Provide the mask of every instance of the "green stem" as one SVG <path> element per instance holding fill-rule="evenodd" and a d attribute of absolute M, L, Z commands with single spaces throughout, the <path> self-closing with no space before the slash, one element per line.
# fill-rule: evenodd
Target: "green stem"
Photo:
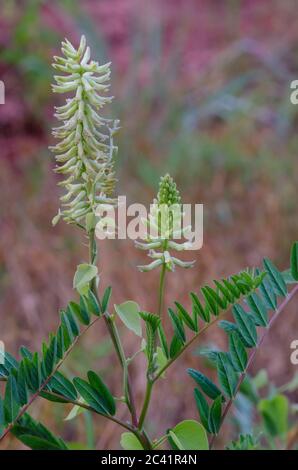
<path fill-rule="evenodd" d="M 148 380 L 147 383 L 146 391 L 145 395 L 144 402 L 140 416 L 138 427 L 141 431 L 142 430 L 144 423 L 148 410 L 151 398 L 152 391 L 153 387 L 153 382 L 150 380 Z"/>
<path fill-rule="evenodd" d="M 120 363 L 123 370 L 123 378 L 124 388 L 126 403 L 131 414 L 132 424 L 136 427 L 138 422 L 136 414 L 136 410 L 133 396 L 131 387 L 127 363 L 125 355 L 120 338 L 118 331 L 113 319 L 109 313 L 105 311 L 104 318 L 105 322 L 110 335 L 117 355 Z M 89 258 L 91 264 L 96 265 L 97 257 L 97 247 L 95 237 L 95 233 L 94 229 L 89 231 Z M 90 288 L 98 300 L 98 295 L 96 283 L 96 277 L 90 282 Z"/>
<path fill-rule="evenodd" d="M 165 262 L 162 266 L 160 276 L 159 286 L 158 301 L 158 315 L 160 318 L 162 317 L 163 309 L 164 292 L 165 282 L 166 266 Z"/>

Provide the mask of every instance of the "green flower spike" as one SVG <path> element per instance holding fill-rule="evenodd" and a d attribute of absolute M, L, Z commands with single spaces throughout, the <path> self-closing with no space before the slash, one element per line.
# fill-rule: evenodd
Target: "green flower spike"
<path fill-rule="evenodd" d="M 113 159 L 117 149 L 113 143 L 113 136 L 119 128 L 119 121 L 104 118 L 98 112 L 104 105 L 111 102 L 112 97 L 105 95 L 109 88 L 110 70 L 110 63 L 100 65 L 90 59 L 90 48 L 86 46 L 86 38 L 82 36 L 79 46 L 76 50 L 67 39 L 62 43 L 63 57 L 54 57 L 55 62 L 52 67 L 65 75 L 54 76 L 56 84 L 52 86 L 54 93 L 72 93 L 73 97 L 66 99 L 65 105 L 56 108 L 55 118 L 64 123 L 59 127 L 53 129 L 53 136 L 61 141 L 54 146 L 50 148 L 56 155 L 57 166 L 54 171 L 65 176 L 66 178 L 58 184 L 66 189 L 66 194 L 61 197 L 62 208 L 53 220 L 53 224 L 57 223 L 61 216 L 67 223 L 78 223 L 89 214 L 94 216 L 97 206 L 101 203 L 115 203 L 113 197 L 115 182 L 113 163 Z"/>
<path fill-rule="evenodd" d="M 144 250 L 149 250 L 148 256 L 154 260 L 150 264 L 143 266 L 138 266 L 138 269 L 143 272 L 152 270 L 157 267 L 164 265 L 167 270 L 174 271 L 175 267 L 189 268 L 193 267 L 195 261 L 185 262 L 171 255 L 169 250 L 180 251 L 191 249 L 192 244 L 190 241 L 179 243 L 173 240 L 180 239 L 186 235 L 190 228 L 189 226 L 185 228 L 181 228 L 183 215 L 180 195 L 173 178 L 167 174 L 160 179 L 158 197 L 153 201 L 148 219 L 144 221 L 149 232 L 149 236 L 145 242 L 135 242 L 137 248 Z M 154 251 L 157 249 L 161 251 Z"/>

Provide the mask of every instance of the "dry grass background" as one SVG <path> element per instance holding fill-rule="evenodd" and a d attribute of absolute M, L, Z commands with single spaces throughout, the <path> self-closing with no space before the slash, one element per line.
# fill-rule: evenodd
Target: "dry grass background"
<path fill-rule="evenodd" d="M 3 1 L 3 15 L 0 21 L 0 77 L 6 84 L 6 104 L 0 108 L 0 149 L 1 161 L 0 184 L 0 337 L 14 354 L 22 344 L 34 349 L 39 348 L 41 341 L 57 324 L 59 310 L 73 297 L 72 278 L 76 265 L 88 257 L 81 233 L 62 223 L 53 229 L 50 222 L 57 209 L 59 192 L 52 171 L 53 163 L 48 151 L 54 99 L 48 92 L 51 80 L 50 59 L 63 34 L 76 41 L 83 30 L 93 45 L 93 57 L 113 59 L 113 93 L 117 97 L 111 113 L 120 118 L 123 127 L 118 139 L 120 150 L 117 165 L 119 194 L 126 194 L 129 201 L 150 202 L 155 192 L 159 174 L 169 171 L 177 179 L 185 202 L 203 202 L 205 210 L 204 247 L 194 254 L 198 261 L 193 271 L 168 275 L 166 294 L 167 306 L 175 300 L 189 304 L 188 293 L 203 284 L 246 267 L 259 265 L 264 256 L 270 256 L 282 269 L 287 267 L 291 241 L 297 238 L 298 221 L 297 194 L 298 169 L 297 150 L 297 112 L 289 100 L 289 84 L 297 75 L 298 27 L 294 1 L 272 1 L 270 10 L 266 1 L 178 1 L 150 2 L 129 0 L 115 1 L 49 2 L 35 1 Z M 138 274 L 136 266 L 143 258 L 130 241 L 106 241 L 100 247 L 101 290 L 108 285 L 113 285 L 113 304 L 134 298 L 143 309 L 154 311 L 156 305 L 157 273 Z M 184 370 L 188 367 L 202 367 L 197 357 L 189 350 L 156 387 L 150 411 L 152 433 L 159 434 L 179 420 L 196 416 L 191 383 Z M 98 324 L 83 340 L 64 368 L 71 375 L 92 368 L 103 373 L 113 392 L 119 392 L 121 376 L 103 324 Z M 280 384 L 291 378 L 296 370 L 289 362 L 289 343 L 297 337 L 297 306 L 292 305 L 272 330 L 255 364 L 255 371 L 265 366 L 272 380 Z M 33 413 L 68 440 L 86 443 L 84 419 L 81 415 L 75 422 L 63 423 L 64 408 L 40 400 L 32 407 Z M 96 448 L 118 448 L 119 432 L 113 424 L 94 418 Z M 141 403 L 144 386 L 143 361 L 140 357 L 132 364 L 132 372 L 138 404 Z M 137 340 L 125 331 L 124 341 L 127 354 L 135 352 Z M 222 336 L 215 327 L 204 339 L 222 345 Z M 20 448 L 20 444 L 9 437 L 0 448 Z"/>

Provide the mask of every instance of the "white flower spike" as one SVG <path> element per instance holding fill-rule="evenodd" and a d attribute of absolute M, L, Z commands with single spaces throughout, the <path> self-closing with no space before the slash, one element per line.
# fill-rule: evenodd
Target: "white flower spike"
<path fill-rule="evenodd" d="M 55 109 L 55 117 L 64 123 L 59 127 L 53 129 L 53 136 L 61 141 L 54 146 L 50 148 L 56 155 L 57 166 L 54 171 L 67 177 L 58 184 L 66 189 L 66 194 L 61 197 L 62 208 L 53 220 L 55 225 L 61 217 L 68 223 L 80 223 L 88 214 L 95 214 L 97 206 L 107 200 L 111 201 L 114 192 L 115 182 L 113 158 L 117 150 L 113 143 L 113 136 L 119 128 L 119 121 L 104 118 L 98 112 L 105 104 L 110 103 L 113 97 L 105 95 L 109 88 L 110 70 L 110 63 L 100 65 L 90 59 L 90 48 L 86 46 L 86 38 L 82 36 L 78 50 L 66 38 L 62 45 L 62 52 L 64 57 L 54 57 L 55 62 L 53 66 L 56 70 L 65 74 L 54 76 L 56 84 L 51 86 L 55 93 L 73 93 L 72 97 L 66 99 L 66 104 Z"/>
<path fill-rule="evenodd" d="M 193 267 L 195 261 L 186 262 L 178 259 L 170 254 L 169 250 L 174 250 L 179 252 L 191 249 L 191 241 L 179 243 L 173 240 L 176 238 L 181 238 L 190 227 L 177 229 L 177 225 L 181 225 L 183 215 L 180 195 L 173 178 L 167 174 L 160 179 L 159 188 L 157 199 L 154 199 L 148 219 L 144 221 L 148 227 L 153 228 L 156 232 L 156 237 L 150 234 L 148 238 L 145 242 L 136 241 L 135 246 L 140 249 L 149 251 L 148 256 L 155 260 L 148 265 L 137 267 L 142 272 L 150 271 L 160 266 L 164 266 L 168 271 L 174 271 L 175 267 L 189 268 Z M 161 249 L 158 253 L 155 249 Z"/>

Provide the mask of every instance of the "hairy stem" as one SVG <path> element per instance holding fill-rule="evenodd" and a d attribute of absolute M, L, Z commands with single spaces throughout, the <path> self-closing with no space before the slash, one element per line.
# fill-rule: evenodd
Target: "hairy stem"
<path fill-rule="evenodd" d="M 123 370 L 123 376 L 124 390 L 126 402 L 129 410 L 131 414 L 132 424 L 136 427 L 138 422 L 136 414 L 136 410 L 132 391 L 128 369 L 127 362 L 120 338 L 117 328 L 113 319 L 109 313 L 105 311 L 104 315 L 104 319 L 111 338 L 117 355 L 120 363 Z M 91 264 L 96 265 L 97 257 L 97 247 L 95 239 L 95 234 L 94 229 L 89 232 L 89 258 Z M 90 287 L 93 293 L 98 300 L 98 295 L 96 283 L 96 277 L 91 282 Z"/>
<path fill-rule="evenodd" d="M 271 318 L 255 349 L 253 351 L 250 356 L 245 370 L 241 373 L 235 390 L 234 397 L 229 400 L 224 410 L 221 421 L 221 427 L 225 420 L 227 415 L 231 408 L 234 402 L 236 396 L 246 375 L 250 369 L 257 353 L 259 349 L 263 343 L 269 331 L 273 324 L 281 313 L 291 300 L 298 291 L 298 283 L 286 297 L 275 312 Z M 213 435 L 210 442 L 210 451 L 214 445 L 217 435 Z"/>

